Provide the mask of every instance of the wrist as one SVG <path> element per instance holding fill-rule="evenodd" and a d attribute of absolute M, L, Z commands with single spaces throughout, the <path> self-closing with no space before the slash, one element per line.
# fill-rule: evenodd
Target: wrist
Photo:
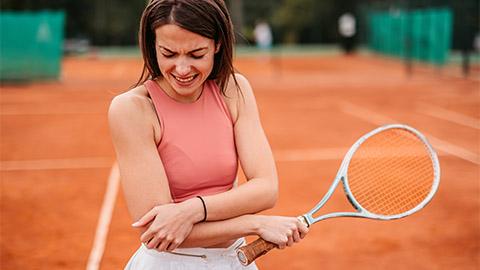
<path fill-rule="evenodd" d="M 203 197 L 199 196 L 195 196 L 201 201 L 203 209 L 203 219 L 200 221 L 203 222 L 207 221 L 207 212 L 206 203 Z"/>
<path fill-rule="evenodd" d="M 201 222 L 204 218 L 204 210 L 203 205 L 200 199 L 196 197 L 189 199 L 181 203 L 184 207 L 184 211 L 188 214 L 188 219 L 192 221 L 193 224 Z"/>
<path fill-rule="evenodd" d="M 247 228 L 248 228 L 247 231 L 248 235 L 255 235 L 260 236 L 261 232 L 261 228 L 262 228 L 261 224 L 261 220 L 262 216 L 258 215 L 247 215 L 243 216 L 248 219 L 247 220 L 246 224 L 248 225 Z"/>

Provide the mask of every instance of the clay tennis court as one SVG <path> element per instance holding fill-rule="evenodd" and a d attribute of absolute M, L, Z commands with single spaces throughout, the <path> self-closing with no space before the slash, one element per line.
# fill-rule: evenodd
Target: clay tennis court
<path fill-rule="evenodd" d="M 261 269 L 479 269 L 480 258 L 480 106 L 479 69 L 475 66 L 469 78 L 464 78 L 455 72 L 457 67 L 448 67 L 443 70 L 417 66 L 411 76 L 406 76 L 404 64 L 399 60 L 364 54 L 348 57 L 333 53 L 325 55 L 286 56 L 272 60 L 250 56 L 237 57 L 237 69 L 248 77 L 255 90 L 263 124 L 274 152 L 280 180 L 280 195 L 276 207 L 266 213 L 296 216 L 310 209 L 328 189 L 347 150 L 360 136 L 380 125 L 390 123 L 405 123 L 425 133 L 439 154 L 442 176 L 438 193 L 425 209 L 405 219 L 393 221 L 377 221 L 347 218 L 326 220 L 316 224 L 302 243 L 282 251 L 276 249 L 256 262 Z M 111 57 L 64 58 L 61 81 L 55 82 L 36 82 L 14 85 L 3 85 L 1 91 L 1 269 L 106 269 L 122 269 L 139 244 L 139 237 L 132 228 L 114 165 L 115 157 L 109 134 L 106 114 L 111 98 L 129 88 L 138 78 L 141 67 L 139 58 Z M 339 193 L 325 206 L 330 209 L 347 208 L 343 196 Z"/>

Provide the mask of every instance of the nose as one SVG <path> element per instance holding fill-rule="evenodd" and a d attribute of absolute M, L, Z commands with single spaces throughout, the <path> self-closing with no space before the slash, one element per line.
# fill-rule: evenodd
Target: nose
<path fill-rule="evenodd" d="M 178 76 L 185 76 L 189 74 L 191 70 L 191 66 L 189 62 L 186 58 L 180 57 L 176 64 L 175 70 Z"/>

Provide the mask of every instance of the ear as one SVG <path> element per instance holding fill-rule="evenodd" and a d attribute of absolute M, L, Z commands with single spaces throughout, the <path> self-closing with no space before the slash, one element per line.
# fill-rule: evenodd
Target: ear
<path fill-rule="evenodd" d="M 215 54 L 218 53 L 221 47 L 221 43 L 218 43 L 217 45 L 216 43 Z"/>

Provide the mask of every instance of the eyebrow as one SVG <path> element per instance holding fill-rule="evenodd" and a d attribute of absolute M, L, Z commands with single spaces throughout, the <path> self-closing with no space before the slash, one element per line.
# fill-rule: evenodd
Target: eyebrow
<path fill-rule="evenodd" d="M 203 50 L 208 49 L 208 47 L 200 47 L 202 48 L 198 48 L 188 52 L 188 54 L 195 53 L 195 52 Z M 177 53 L 163 46 L 159 45 L 160 48 L 165 50 L 170 53 Z"/>

